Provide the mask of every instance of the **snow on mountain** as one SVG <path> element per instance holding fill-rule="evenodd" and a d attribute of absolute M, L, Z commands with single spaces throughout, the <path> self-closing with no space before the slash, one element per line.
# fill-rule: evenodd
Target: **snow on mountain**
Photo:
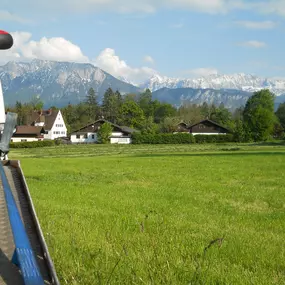
<path fill-rule="evenodd" d="M 78 103 L 85 99 L 88 91 L 91 87 L 96 91 L 100 99 L 109 86 L 115 90 L 119 90 L 122 94 L 127 93 L 138 93 L 140 89 L 130 84 L 123 82 L 95 66 L 90 64 L 75 63 L 69 62 L 60 62 L 41 60 L 34 60 L 30 62 L 10 62 L 3 66 L 0 66 L 0 78 L 2 85 L 6 104 L 14 104 L 16 100 L 24 102 L 29 101 L 34 95 L 38 95 L 46 104 L 62 105 L 70 103 Z"/>
<path fill-rule="evenodd" d="M 263 78 L 248 74 L 238 73 L 239 74 L 228 75 L 214 74 L 204 77 L 193 79 L 188 79 L 170 78 L 165 76 L 155 75 L 139 87 L 143 88 L 149 88 L 151 91 L 155 91 L 165 87 L 170 89 L 183 88 L 208 89 L 206 88 L 217 89 L 232 89 L 250 92 L 254 92 L 266 88 L 270 90 L 278 96 L 285 93 L 285 79 L 275 79 Z"/>

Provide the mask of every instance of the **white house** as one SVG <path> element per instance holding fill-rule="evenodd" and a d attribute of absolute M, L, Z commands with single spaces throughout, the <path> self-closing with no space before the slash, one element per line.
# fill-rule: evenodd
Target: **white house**
<path fill-rule="evenodd" d="M 42 111 L 34 111 L 31 116 L 31 118 L 30 125 L 38 127 L 43 127 L 45 131 L 44 135 L 44 139 L 49 140 L 53 140 L 60 137 L 66 137 L 67 135 L 67 129 L 63 118 L 60 110 L 56 110 L 48 109 L 50 110 Z"/>
<path fill-rule="evenodd" d="M 16 126 L 16 130 L 13 134 L 12 139 L 11 137 L 11 142 L 25 142 L 40 141 L 44 140 L 44 128 L 39 126 L 29 126 L 25 125 L 23 126 Z"/>
<path fill-rule="evenodd" d="M 97 133 L 101 126 L 106 122 L 110 123 L 112 125 L 113 129 L 112 133 L 110 137 L 110 143 L 113 144 L 130 144 L 131 142 L 131 134 L 137 131 L 131 128 L 114 124 L 104 119 L 100 119 L 88 125 L 87 125 L 76 131 L 71 133 L 70 139 L 71 143 L 94 143 L 98 142 L 98 137 Z"/>

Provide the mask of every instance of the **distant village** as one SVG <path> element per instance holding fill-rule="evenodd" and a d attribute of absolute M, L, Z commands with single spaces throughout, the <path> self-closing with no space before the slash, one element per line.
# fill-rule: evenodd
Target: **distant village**
<path fill-rule="evenodd" d="M 114 92 L 111 88 L 107 90 L 100 105 L 94 90 L 90 88 L 85 101 L 77 105 L 69 105 L 61 109 L 52 107 L 47 110 L 42 109 L 43 103 L 38 100 L 24 104 L 17 102 L 15 106 L 5 109 L 18 114 L 18 123 L 11 139 L 12 143 L 51 140 L 59 140 L 65 144 L 99 143 L 99 133 L 105 125 L 109 125 L 107 143 L 116 144 L 130 144 L 135 133 L 145 134 L 169 134 L 186 133 L 195 135 L 223 135 L 232 134 L 235 141 L 264 140 L 268 138 L 283 138 L 285 125 L 283 113 L 284 104 L 280 105 L 278 110 L 274 113 L 274 104 L 273 95 L 267 90 L 258 91 L 252 98 L 259 100 L 262 107 L 262 100 L 268 100 L 269 110 L 263 110 L 266 122 L 262 128 L 266 130 L 258 130 L 258 123 L 255 127 L 249 113 L 255 113 L 251 97 L 243 108 L 237 108 L 233 113 L 222 105 L 218 106 L 205 104 L 197 105 L 185 103 L 178 108 L 166 103 L 153 100 L 150 89 L 139 95 L 129 94 L 123 97 L 118 91 Z M 258 113 L 256 119 L 263 120 Z"/>

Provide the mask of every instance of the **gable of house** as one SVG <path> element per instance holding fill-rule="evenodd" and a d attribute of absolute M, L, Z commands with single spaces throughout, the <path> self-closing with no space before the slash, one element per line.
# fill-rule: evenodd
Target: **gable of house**
<path fill-rule="evenodd" d="M 187 124 L 183 122 L 182 122 L 178 124 L 176 128 L 176 131 L 179 132 L 189 132 L 189 130 L 187 128 Z"/>
<path fill-rule="evenodd" d="M 39 126 L 44 127 L 45 131 L 44 138 L 47 139 L 55 139 L 61 137 L 66 137 L 67 133 L 66 134 L 67 130 L 62 116 L 60 110 L 58 110 L 48 109 L 50 110 L 32 111 L 29 117 L 28 122 L 29 125 L 39 127 Z"/>
<path fill-rule="evenodd" d="M 122 126 L 122 127 L 116 124 L 110 122 L 104 119 L 100 119 L 79 129 L 73 132 L 72 133 L 72 134 L 87 133 L 97 133 L 100 128 L 104 123 L 110 123 L 113 129 L 112 133 L 121 133 L 124 135 L 128 135 L 136 131 L 136 130 L 133 129 L 125 126 Z"/>
<path fill-rule="evenodd" d="M 230 133 L 230 130 L 211 120 L 208 119 L 201 121 L 186 128 L 189 129 L 190 133 L 201 134 L 223 134 Z"/>

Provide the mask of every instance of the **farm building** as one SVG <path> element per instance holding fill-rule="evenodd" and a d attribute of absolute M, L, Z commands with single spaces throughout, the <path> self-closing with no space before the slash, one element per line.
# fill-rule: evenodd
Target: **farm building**
<path fill-rule="evenodd" d="M 130 144 L 131 142 L 131 134 L 137 131 L 133 129 L 128 127 L 118 125 L 110 122 L 104 119 L 100 119 L 98 120 L 85 126 L 78 130 L 71 133 L 70 138 L 71 143 L 96 143 L 98 140 L 97 132 L 104 123 L 110 123 L 113 129 L 112 133 L 110 137 L 110 143 L 113 144 Z"/>
<path fill-rule="evenodd" d="M 44 135 L 44 139 L 51 140 L 58 139 L 56 138 L 62 137 L 66 137 L 67 135 L 67 129 L 62 115 L 60 111 L 61 110 L 57 110 L 49 109 L 50 110 L 42 111 L 33 111 L 30 116 L 29 121 L 29 125 L 37 127 L 43 127 L 45 131 Z"/>
<path fill-rule="evenodd" d="M 18 142 L 46 140 L 53 140 L 62 137 L 66 137 L 67 133 L 67 129 L 60 110 L 50 110 L 44 111 L 33 111 L 29 114 L 28 121 L 28 125 L 22 125 L 16 126 L 16 130 L 11 139 L 12 142 Z"/>
<path fill-rule="evenodd" d="M 25 126 L 17 126 L 15 131 L 11 139 L 11 142 L 23 142 L 40 141 L 44 139 L 44 137 L 45 131 L 43 127 L 37 126 L 29 126 L 23 125 Z"/>
<path fill-rule="evenodd" d="M 189 126 L 188 126 L 184 123 L 180 123 L 177 127 L 177 131 L 180 132 L 188 132 L 194 135 L 199 135 L 197 134 L 206 135 L 219 135 L 226 134 L 230 133 L 230 130 L 211 120 L 207 119 L 206 119 L 191 125 Z"/>

